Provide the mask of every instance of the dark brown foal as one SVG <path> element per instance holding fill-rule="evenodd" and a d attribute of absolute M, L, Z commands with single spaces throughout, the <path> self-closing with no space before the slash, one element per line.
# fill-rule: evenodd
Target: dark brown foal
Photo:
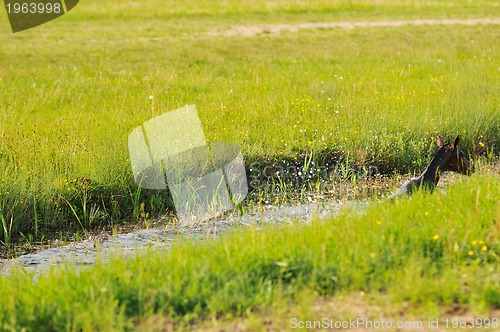
<path fill-rule="evenodd" d="M 463 174 L 470 174 L 470 163 L 465 154 L 458 146 L 459 140 L 459 136 L 457 136 L 453 142 L 445 144 L 444 143 L 439 135 L 436 135 L 436 143 L 439 149 L 434 157 L 426 169 L 423 174 L 406 182 L 400 189 L 391 196 L 391 199 L 404 194 L 411 195 L 415 189 L 421 188 L 433 191 L 439 181 L 441 172 L 447 171 L 451 171 Z"/>

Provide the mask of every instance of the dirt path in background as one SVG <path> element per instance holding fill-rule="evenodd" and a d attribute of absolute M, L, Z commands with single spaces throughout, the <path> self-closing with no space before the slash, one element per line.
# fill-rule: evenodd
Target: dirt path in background
<path fill-rule="evenodd" d="M 229 27 L 222 31 L 218 30 L 214 30 L 207 33 L 211 36 L 243 36 L 250 37 L 262 34 L 278 34 L 282 32 L 296 32 L 301 30 L 324 29 L 349 29 L 360 28 L 383 27 L 417 26 L 432 25 L 500 25 L 500 18 L 473 18 L 471 19 L 420 19 L 416 20 L 376 21 L 344 22 L 322 22 L 310 23 L 288 24 L 278 24 L 240 25 Z"/>

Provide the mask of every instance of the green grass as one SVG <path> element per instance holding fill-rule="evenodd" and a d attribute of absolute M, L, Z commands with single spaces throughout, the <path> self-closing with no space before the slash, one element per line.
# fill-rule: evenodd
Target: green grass
<path fill-rule="evenodd" d="M 424 309 L 436 316 L 444 314 L 444 309 L 459 304 L 486 318 L 490 309 L 500 307 L 499 260 L 500 248 L 499 207 L 500 183 L 498 175 L 489 170 L 473 176 L 433 194 L 419 192 L 411 199 L 405 198 L 395 202 L 374 202 L 362 210 L 345 208 L 336 216 L 322 221 L 315 219 L 309 224 L 281 227 L 271 226 L 239 228 L 232 233 L 224 233 L 219 241 L 208 238 L 201 242 L 179 241 L 167 252 L 150 252 L 125 260 L 118 255 L 109 262 L 100 261 L 92 268 L 55 269 L 41 274 L 35 282 L 21 270 L 0 279 L 1 319 L 4 330 L 24 327 L 30 330 L 116 330 L 129 329 L 156 316 L 167 318 L 170 323 L 182 326 L 239 317 L 250 317 L 277 305 L 307 307 L 314 298 L 362 291 L 368 294 L 383 294 L 391 306 L 407 301 L 415 314 Z M 287 321 L 289 313 L 285 310 L 272 319 Z"/>
<path fill-rule="evenodd" d="M 208 140 L 233 142 L 241 147 L 247 164 L 299 159 L 312 155 L 316 164 L 334 163 L 359 169 L 372 165 L 385 174 L 421 172 L 430 159 L 434 146 L 432 137 L 438 131 L 446 140 L 461 134 L 463 148 L 474 155 L 485 154 L 492 156 L 499 151 L 499 68 L 498 29 L 495 25 L 379 28 L 312 30 L 274 35 L 261 34 L 251 37 L 217 37 L 208 33 L 238 24 L 293 23 L 317 21 L 492 17 L 496 13 L 494 2 L 455 3 L 441 2 L 423 5 L 411 2 L 337 2 L 283 1 L 171 2 L 168 6 L 160 2 L 136 3 L 111 1 L 87 2 L 56 21 L 18 34 L 10 34 L 3 15 L 0 54 L 3 64 L 0 68 L 0 208 L 5 220 L 13 223 L 8 235 L 0 231 L 0 239 L 23 236 L 38 239 L 54 231 L 96 228 L 129 221 L 135 222 L 140 203 L 151 216 L 160 214 L 173 206 L 164 192 L 137 191 L 131 174 L 126 143 L 131 130 L 152 117 L 187 104 L 196 104 Z"/>
<path fill-rule="evenodd" d="M 156 319 L 186 329 L 239 319 L 251 325 L 253 317 L 276 312 L 276 322 L 284 324 L 293 311 L 317 318 L 311 308 L 320 299 L 362 292 L 398 308 L 407 303 L 407 314 L 439 316 L 457 304 L 484 318 L 500 307 L 499 262 L 499 205 L 500 189 L 498 171 L 480 163 L 496 159 L 500 147 L 499 86 L 500 55 L 498 25 L 414 26 L 344 29 L 319 29 L 229 37 L 214 35 L 236 25 L 346 21 L 499 17 L 496 1 L 438 1 L 422 3 L 410 1 L 168 1 L 127 2 L 85 0 L 63 18 L 21 33 L 11 35 L 5 14 L 0 15 L 0 238 L 4 244 L 23 237 L 31 242 L 55 235 L 51 232 L 96 229 L 167 213 L 171 206 L 167 193 L 136 189 L 128 162 L 127 137 L 132 129 L 155 116 L 188 104 L 196 104 L 208 140 L 233 142 L 241 147 L 247 167 L 293 162 L 335 166 L 342 170 L 339 176 L 327 175 L 305 189 L 328 191 L 346 181 L 355 187 L 367 167 L 375 167 L 385 175 L 419 173 L 426 167 L 435 148 L 434 135 L 439 132 L 446 141 L 460 135 L 460 146 L 475 158 L 477 173 L 434 194 L 420 193 L 397 202 L 371 202 L 363 211 L 345 209 L 335 217 L 305 225 L 238 229 L 217 241 L 206 239 L 198 244 L 179 240 L 168 253 L 153 252 L 125 260 L 117 256 L 110 262 L 100 261 L 92 268 L 60 268 L 42 273 L 36 281 L 20 268 L 0 278 L 0 330 L 92 331 L 129 330 L 150 324 Z M 258 198 L 304 190 L 274 178 L 270 185 L 251 194 Z"/>

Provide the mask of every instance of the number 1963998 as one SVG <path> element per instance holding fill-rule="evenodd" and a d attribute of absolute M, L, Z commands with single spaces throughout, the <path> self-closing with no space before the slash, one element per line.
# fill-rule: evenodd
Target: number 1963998
<path fill-rule="evenodd" d="M 61 3 L 19 3 L 7 3 L 6 5 L 7 11 L 10 15 L 11 13 L 18 14 L 49 14 L 54 13 L 58 14 L 62 12 Z"/>

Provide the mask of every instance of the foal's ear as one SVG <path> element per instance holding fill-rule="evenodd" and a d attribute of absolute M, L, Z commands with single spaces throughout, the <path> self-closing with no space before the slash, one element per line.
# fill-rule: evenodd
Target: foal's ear
<path fill-rule="evenodd" d="M 436 137 L 436 143 L 439 148 L 441 148 L 445 145 L 439 134 L 437 134 Z"/>
<path fill-rule="evenodd" d="M 458 144 L 460 139 L 458 135 L 453 142 L 451 144 L 452 147 L 455 148 L 456 148 Z"/>

